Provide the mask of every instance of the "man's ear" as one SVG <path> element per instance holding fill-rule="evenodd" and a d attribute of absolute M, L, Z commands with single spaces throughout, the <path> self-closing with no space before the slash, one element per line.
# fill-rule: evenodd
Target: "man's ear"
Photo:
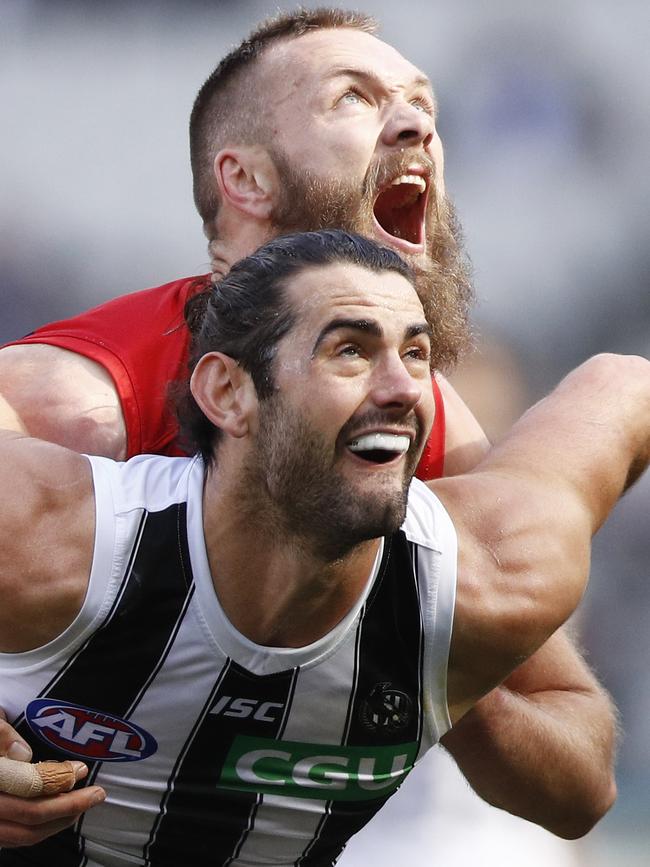
<path fill-rule="evenodd" d="M 249 419 L 257 401 L 254 385 L 249 374 L 241 368 L 235 360 L 229 356 L 218 352 L 209 352 L 200 358 L 191 376 L 190 389 L 198 405 L 207 418 L 216 426 L 232 437 L 239 438 L 245 436 L 249 431 Z"/>
<path fill-rule="evenodd" d="M 279 179 L 274 163 L 265 149 L 257 145 L 222 149 L 215 158 L 214 171 L 222 201 L 230 204 L 238 210 L 259 219 L 269 219 L 275 202 Z"/>

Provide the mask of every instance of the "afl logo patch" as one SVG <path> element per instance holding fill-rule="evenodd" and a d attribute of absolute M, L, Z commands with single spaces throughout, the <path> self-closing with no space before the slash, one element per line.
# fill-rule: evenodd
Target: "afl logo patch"
<path fill-rule="evenodd" d="M 46 743 L 72 756 L 88 761 L 102 761 L 125 762 L 143 760 L 157 751 L 157 743 L 153 736 L 132 722 L 92 709 L 66 702 L 49 699 L 38 699 L 29 703 L 25 712 L 26 720 L 33 732 Z"/>
<path fill-rule="evenodd" d="M 405 692 L 395 689 L 389 682 L 377 683 L 366 699 L 361 703 L 360 712 L 360 718 L 363 725 L 371 731 L 382 730 L 391 732 L 400 730 L 407 726 L 411 719 L 412 713 L 412 700 Z"/>

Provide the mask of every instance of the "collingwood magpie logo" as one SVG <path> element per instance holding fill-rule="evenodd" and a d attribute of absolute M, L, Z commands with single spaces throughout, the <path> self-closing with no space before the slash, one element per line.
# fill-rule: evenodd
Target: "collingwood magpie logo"
<path fill-rule="evenodd" d="M 360 719 L 364 726 L 372 731 L 382 730 L 387 731 L 397 731 L 407 726 L 411 719 L 413 703 L 410 697 L 402 691 L 395 689 L 388 681 L 377 684 L 371 691 L 367 698 L 361 703 L 360 712 Z"/>

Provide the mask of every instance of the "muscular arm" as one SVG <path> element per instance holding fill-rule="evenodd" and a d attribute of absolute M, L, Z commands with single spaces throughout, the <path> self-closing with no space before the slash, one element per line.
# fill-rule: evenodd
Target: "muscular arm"
<path fill-rule="evenodd" d="M 89 467 L 85 458 L 53 445 L 35 441 L 19 433 L 3 430 L 0 434 L 0 487 L 5 491 L 20 491 L 20 497 L 6 496 L 0 519 L 0 592 L 3 602 L 0 611 L 0 651 L 13 652 L 28 650 L 49 641 L 74 619 L 84 597 L 92 549 L 94 511 Z M 85 789 L 28 800 L 0 793 L 0 846 L 19 846 L 32 845 L 74 823 L 81 813 L 104 800 L 106 792 L 97 785 Z M 29 760 L 31 750 L 5 720 L 4 712 L 0 711 L 0 754 L 16 760 Z M 11 419 L 12 409 L 0 395 L 0 419 Z M 87 769 L 80 761 L 73 764 L 77 781 L 86 777 Z M 25 544 L 24 526 L 29 526 L 29 544 Z M 57 559 L 52 561 L 51 552 L 56 547 Z"/>
<path fill-rule="evenodd" d="M 0 516 L 0 593 L 3 603 L 0 607 L 0 652 L 11 653 L 27 651 L 45 644 L 61 633 L 77 615 L 85 596 L 92 557 L 95 515 L 93 486 L 90 467 L 87 459 L 73 451 L 10 431 L 0 430 L 0 490 L 6 492 Z M 7 403 L 0 397 L 0 414 Z"/>
<path fill-rule="evenodd" d="M 471 706 L 537 650 L 573 612 L 585 590 L 589 569 L 591 540 L 630 481 L 630 474 L 646 466 L 650 455 L 650 363 L 638 357 L 597 356 L 570 374 L 550 396 L 526 413 L 474 471 L 463 476 L 429 483 L 445 504 L 455 524 L 459 541 L 457 595 L 450 658 L 448 690 L 453 719 L 458 720 Z M 610 382 L 617 382 L 616 402 L 610 399 Z"/>
<path fill-rule="evenodd" d="M 3 409 L 0 405 L 0 427 L 25 432 L 32 436 L 65 446 L 76 451 L 123 459 L 126 453 L 126 429 L 119 399 L 112 379 L 102 366 L 87 358 L 59 347 L 42 344 L 31 344 L 6 347 L 0 350 L 0 394 L 7 401 Z"/>
<path fill-rule="evenodd" d="M 603 687 L 599 684 L 565 630 L 561 629 L 499 686 L 480 700 L 441 740 L 476 793 L 492 805 L 537 823 L 561 837 L 574 838 L 585 834 L 611 806 L 616 796 L 614 769 L 617 724 L 615 708 Z M 445 476 L 470 472 L 489 450 L 489 441 L 466 404 L 449 383 L 441 376 L 437 377 L 445 402 L 446 427 Z"/>
<path fill-rule="evenodd" d="M 499 686 L 482 699 L 443 737 L 442 742 L 478 795 L 491 804 L 542 826 L 561 837 L 572 839 L 586 834 L 613 804 L 616 794 L 614 771 L 617 727 L 615 710 L 607 694 L 597 681 L 567 635 L 560 630 Z"/>

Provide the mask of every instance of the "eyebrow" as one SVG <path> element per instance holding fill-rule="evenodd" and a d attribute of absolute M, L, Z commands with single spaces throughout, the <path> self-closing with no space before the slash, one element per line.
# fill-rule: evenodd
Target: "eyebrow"
<path fill-rule="evenodd" d="M 315 355 L 317 350 L 327 335 L 338 330 L 354 330 L 369 334 L 374 337 L 381 337 L 383 333 L 382 329 L 375 321 L 366 319 L 336 318 L 331 321 L 324 326 L 319 333 L 314 345 L 312 352 L 312 357 Z M 433 331 L 430 325 L 425 322 L 411 324 L 405 329 L 403 340 L 407 340 L 422 334 L 428 337 L 432 343 L 433 337 Z"/>
<path fill-rule="evenodd" d="M 342 66 L 340 67 L 335 67 L 327 74 L 326 78 L 331 79 L 342 77 L 356 78 L 362 80 L 380 87 L 386 90 L 386 85 L 378 75 L 373 71 L 357 67 L 352 67 Z M 436 117 L 438 113 L 438 103 L 431 83 L 429 79 L 425 74 L 421 72 L 413 78 L 410 84 L 415 87 L 425 87 L 432 99 Z"/>
<path fill-rule="evenodd" d="M 429 338 L 430 342 L 433 342 L 433 329 L 428 323 L 424 322 L 424 323 L 413 324 L 406 329 L 404 339 L 408 339 L 423 334 Z"/>

